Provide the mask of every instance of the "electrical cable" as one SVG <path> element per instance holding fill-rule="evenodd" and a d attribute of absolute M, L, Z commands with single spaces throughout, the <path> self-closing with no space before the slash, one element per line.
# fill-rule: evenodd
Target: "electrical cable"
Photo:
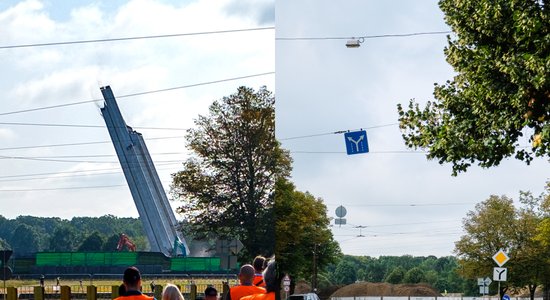
<path fill-rule="evenodd" d="M 340 130 L 331 132 L 315 134 L 306 135 L 298 136 L 283 138 L 277 139 L 280 141 L 290 140 L 299 139 L 305 138 L 322 136 L 329 135 L 347 133 L 347 132 L 356 131 L 370 129 L 386 127 L 398 125 L 400 123 L 389 123 L 385 124 L 377 125 L 373 126 L 365 127 L 358 129 L 344 130 Z"/>
<path fill-rule="evenodd" d="M 46 191 L 67 190 L 87 189 L 106 188 L 120 187 L 127 186 L 127 184 L 121 184 L 119 185 L 109 185 L 87 186 L 70 187 L 50 188 L 43 188 L 21 189 L 0 189 L 0 192 L 25 192 Z"/>
<path fill-rule="evenodd" d="M 56 144 L 42 145 L 30 146 L 26 146 L 10 147 L 0 148 L 0 151 L 5 150 L 16 150 L 25 149 L 44 148 L 55 147 L 76 146 L 87 145 L 112 143 L 112 141 L 95 141 L 93 142 L 84 142 L 72 143 Z M 144 140 L 151 140 L 172 139 L 177 139 L 184 138 L 184 136 L 172 136 L 170 137 L 165 137 L 147 138 Z"/>
<path fill-rule="evenodd" d="M 372 35 L 368 35 L 353 37 L 276 37 L 275 40 L 289 41 L 300 40 L 343 40 L 360 38 L 367 39 L 387 38 L 398 37 L 406 37 L 426 35 L 432 35 L 449 34 L 453 31 L 432 31 L 430 32 L 419 32 L 399 34 L 390 34 Z"/>
<path fill-rule="evenodd" d="M 206 32 L 186 33 L 169 34 L 159 35 L 153 35 L 141 36 L 129 37 L 107 38 L 103 39 L 81 40 L 72 41 L 54 42 L 38 43 L 30 44 L 10 45 L 0 46 L 0 49 L 10 49 L 19 48 L 40 47 L 49 46 L 66 45 L 79 44 L 92 43 L 111 42 L 132 40 L 149 39 L 166 38 L 175 37 L 190 36 L 203 35 L 216 34 L 233 33 L 250 31 L 271 30 L 275 29 L 275 27 L 260 27 L 256 28 L 236 29 L 231 30 L 211 31 Z"/>
<path fill-rule="evenodd" d="M 249 78 L 262 76 L 275 74 L 275 72 L 265 72 L 256 74 L 236 77 L 193 84 L 186 85 L 169 88 L 147 91 L 123 95 L 117 95 L 116 98 L 123 98 L 155 93 L 164 92 L 173 90 L 182 89 L 212 84 L 231 81 Z M 89 100 L 75 102 L 35 108 L 0 113 L 0 116 L 17 114 L 21 113 L 30 112 L 49 109 L 65 107 L 95 102 L 104 101 L 104 99 L 93 99 Z"/>
<path fill-rule="evenodd" d="M 96 125 L 74 124 L 66 124 L 44 123 L 38 123 L 16 122 L 0 122 L 0 125 L 17 126 L 32 126 L 55 127 L 64 127 L 87 128 L 108 128 L 104 125 Z M 132 129 L 149 130 L 174 130 L 181 131 L 188 130 L 185 128 L 180 128 L 158 127 L 146 127 L 132 126 Z"/>

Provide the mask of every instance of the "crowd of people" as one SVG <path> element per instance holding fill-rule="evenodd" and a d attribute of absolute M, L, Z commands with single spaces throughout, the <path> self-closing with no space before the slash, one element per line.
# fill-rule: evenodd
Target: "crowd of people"
<path fill-rule="evenodd" d="M 257 256 L 252 263 L 241 266 L 238 276 L 239 284 L 229 288 L 227 294 L 223 296 L 225 300 L 275 300 L 275 293 L 277 289 L 276 270 L 276 264 L 274 259 L 267 259 L 261 256 Z M 128 267 L 123 274 L 123 283 L 119 288 L 119 296 L 114 300 L 151 300 L 156 299 L 141 292 L 142 283 L 140 271 L 135 267 Z M 161 300 L 185 300 L 178 286 L 169 283 L 163 288 Z M 218 300 L 218 292 L 213 286 L 208 286 L 204 292 L 204 300 Z"/>

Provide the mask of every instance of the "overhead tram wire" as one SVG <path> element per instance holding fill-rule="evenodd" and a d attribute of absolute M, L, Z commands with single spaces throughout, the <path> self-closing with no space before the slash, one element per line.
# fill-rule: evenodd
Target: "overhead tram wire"
<path fill-rule="evenodd" d="M 355 131 L 362 130 L 379 128 L 393 126 L 400 124 L 398 123 L 389 123 L 385 124 L 377 125 L 367 127 L 363 127 L 359 129 L 343 130 L 341 130 L 330 132 L 315 134 L 306 135 L 290 137 L 278 139 L 280 141 L 290 140 L 307 138 L 314 137 L 329 135 L 340 134 L 346 133 L 351 131 Z"/>
<path fill-rule="evenodd" d="M 97 173 L 98 174 L 104 174 L 119 173 L 122 171 L 121 167 L 117 167 L 115 168 L 106 168 L 96 169 L 82 170 L 66 171 L 52 172 L 38 173 L 26 174 L 10 175 L 6 175 L 0 176 L 0 180 L 4 179 L 5 178 L 17 178 L 37 176 L 52 175 L 67 174 L 71 174 L 88 173 L 93 172 L 110 171 L 117 170 L 117 172 L 113 172 Z M 161 166 L 174 165 L 177 163 L 159 163 L 155 165 Z M 181 162 L 178 162 L 177 165 L 180 165 Z M 94 174 L 86 174 L 89 175 L 96 175 Z"/>
<path fill-rule="evenodd" d="M 113 142 L 109 140 L 110 141 L 100 141 L 86 142 L 72 143 L 54 144 L 44 145 L 26 146 L 10 147 L 0 148 L 0 151 L 5 150 L 16 150 L 25 149 L 44 148 L 55 147 L 76 146 L 86 145 L 101 144 L 109 144 Z M 169 137 L 163 137 L 149 138 L 145 138 L 146 141 L 149 140 L 174 139 L 180 139 L 185 137 L 183 136 L 173 136 Z"/>
<path fill-rule="evenodd" d="M 66 124 L 44 123 L 38 123 L 16 122 L 0 122 L 0 125 L 15 126 L 32 126 L 55 127 L 64 127 L 87 128 L 108 128 L 104 125 L 98 125 L 76 124 Z M 131 126 L 132 129 L 149 130 L 167 130 L 184 131 L 188 128 L 180 128 L 158 127 L 149 127 L 135 126 Z M 115 128 L 117 127 L 112 127 Z"/>
<path fill-rule="evenodd" d="M 122 95 L 116 95 L 117 99 L 149 94 L 169 91 L 194 87 L 213 84 L 243 79 L 262 76 L 275 74 L 275 72 L 266 72 L 262 73 L 255 74 L 236 77 L 193 84 L 186 85 L 168 88 L 134 93 Z M 0 113 L 0 116 L 17 114 L 42 110 L 58 108 L 71 106 L 83 104 L 88 103 L 104 101 L 104 99 L 94 99 L 75 102 L 35 108 Z"/>
<path fill-rule="evenodd" d="M 407 37 L 428 35 L 434 35 L 449 34 L 453 31 L 431 31 L 429 32 L 418 32 L 399 34 L 387 34 L 373 35 L 369 35 L 350 37 L 341 37 L 343 36 L 335 37 L 276 37 L 275 40 L 285 41 L 308 40 L 337 40 L 360 39 L 373 39 L 384 38 Z"/>
<path fill-rule="evenodd" d="M 272 26 L 270 27 L 262 27 L 254 28 L 236 29 L 230 30 L 210 31 L 205 32 L 185 33 L 168 34 L 160 35 L 152 35 L 129 37 L 106 38 L 102 39 L 79 40 L 71 41 L 52 42 L 40 43 L 27 44 L 13 45 L 8 45 L 0 46 L 0 49 L 14 49 L 19 48 L 40 47 L 51 46 L 68 45 L 77 44 L 96 43 L 113 42 L 135 40 L 165 38 L 191 36 L 204 35 L 217 34 L 234 33 L 251 31 L 272 30 L 276 28 Z"/>

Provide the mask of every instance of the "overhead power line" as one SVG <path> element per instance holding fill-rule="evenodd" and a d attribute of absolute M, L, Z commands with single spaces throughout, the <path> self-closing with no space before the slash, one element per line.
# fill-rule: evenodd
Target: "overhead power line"
<path fill-rule="evenodd" d="M 83 40 L 67 41 L 53 42 L 37 43 L 30 44 L 8 45 L 0 46 L 0 49 L 5 49 L 24 48 L 35 47 L 54 46 L 63 45 L 80 44 L 91 43 L 112 42 L 133 40 L 150 39 L 165 38 L 178 37 L 189 36 L 206 35 L 215 34 L 234 33 L 251 31 L 272 30 L 276 27 L 260 27 L 256 28 L 236 29 L 231 30 L 211 31 L 204 32 L 186 33 L 169 34 L 159 35 L 148 35 L 144 36 L 124 37 L 111 38 L 97 39 Z"/>
<path fill-rule="evenodd" d="M 275 37 L 276 40 L 288 41 L 297 40 L 342 40 L 362 38 L 365 39 L 390 38 L 399 37 L 409 37 L 413 36 L 432 35 L 450 34 L 453 31 L 432 31 L 430 32 L 419 32 L 399 34 L 390 34 L 370 35 L 350 37 L 344 37 L 340 36 L 336 37 Z"/>
<path fill-rule="evenodd" d="M 76 146 L 87 145 L 112 143 L 112 141 L 95 141 L 91 142 L 86 142 L 72 143 L 54 144 L 40 145 L 28 146 L 24 146 L 10 147 L 0 148 L 0 152 L 2 150 L 16 150 L 25 149 L 42 148 L 59 147 L 72 146 Z M 144 140 L 151 140 L 172 139 L 177 139 L 184 138 L 184 136 L 172 136 L 170 137 L 165 137 L 147 138 Z"/>
<path fill-rule="evenodd" d="M 398 123 L 386 123 L 388 124 L 374 125 L 376 126 L 363 127 L 359 129 L 340 130 L 336 131 L 323 133 L 306 135 L 297 136 L 284 138 L 279 139 L 280 141 L 289 140 L 299 139 L 306 138 L 322 136 L 329 135 L 340 134 L 355 131 L 370 129 L 385 127 L 394 126 L 400 124 Z"/>
<path fill-rule="evenodd" d="M 109 185 L 87 186 L 70 187 L 48 188 L 41 188 L 19 189 L 0 189 L 0 192 L 25 192 L 46 191 L 67 190 L 89 189 L 105 188 L 109 188 L 126 186 L 128 185 L 122 184 L 118 185 Z"/>
<path fill-rule="evenodd" d="M 36 123 L 16 122 L 0 122 L 0 125 L 19 126 L 32 126 L 55 127 L 64 127 L 87 128 L 106 128 L 106 125 L 95 125 L 73 124 L 65 124 L 43 123 Z M 132 126 L 133 129 L 150 130 L 176 130 L 181 131 L 188 130 L 185 128 L 176 128 L 154 127 L 148 127 Z"/>
<path fill-rule="evenodd" d="M 116 95 L 117 99 L 155 93 L 164 92 L 173 90 L 182 89 L 200 86 L 231 81 L 249 78 L 262 76 L 274 74 L 276 72 L 265 72 L 256 74 L 243 76 L 224 79 L 205 82 L 174 87 L 162 89 L 146 91 L 123 95 Z M 43 110 L 57 108 L 65 107 L 83 104 L 87 103 L 103 101 L 105 99 L 90 99 L 92 100 L 87 100 L 56 105 L 48 106 L 15 111 L 0 113 L 0 116 L 17 114 L 22 113 Z"/>

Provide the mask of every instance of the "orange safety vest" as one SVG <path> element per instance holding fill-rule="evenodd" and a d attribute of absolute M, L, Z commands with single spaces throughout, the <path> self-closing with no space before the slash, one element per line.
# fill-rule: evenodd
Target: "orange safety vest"
<path fill-rule="evenodd" d="M 140 292 L 136 291 L 129 291 L 128 293 L 131 295 L 129 295 L 121 296 L 114 299 L 117 300 L 153 300 L 154 298 L 155 297 L 145 295 Z"/>
<path fill-rule="evenodd" d="M 270 293 L 259 294 L 255 294 L 243 297 L 241 300 L 275 300 L 275 292 L 268 292 Z"/>
<path fill-rule="evenodd" d="M 266 291 L 264 288 L 252 285 L 248 286 L 249 285 L 241 285 L 230 288 L 229 292 L 229 296 L 231 300 L 240 300 L 242 297 L 254 294 L 265 293 Z"/>
<path fill-rule="evenodd" d="M 253 281 L 253 285 L 257 286 L 264 287 L 266 286 L 265 281 L 263 279 L 263 275 L 261 274 L 255 274 L 254 280 Z"/>

